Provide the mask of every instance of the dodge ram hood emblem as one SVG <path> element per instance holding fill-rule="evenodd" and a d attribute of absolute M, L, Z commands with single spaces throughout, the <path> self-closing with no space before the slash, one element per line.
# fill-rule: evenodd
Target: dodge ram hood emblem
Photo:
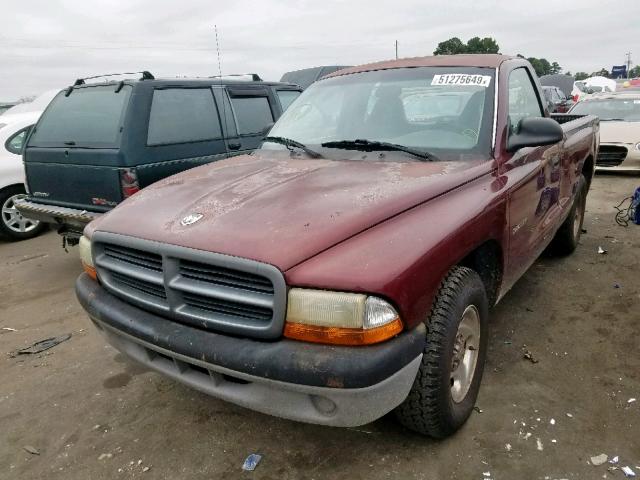
<path fill-rule="evenodd" d="M 187 226 L 195 223 L 199 221 L 203 216 L 203 214 L 197 213 L 192 213 L 183 218 L 182 218 L 181 222 L 180 222 L 182 226 Z"/>

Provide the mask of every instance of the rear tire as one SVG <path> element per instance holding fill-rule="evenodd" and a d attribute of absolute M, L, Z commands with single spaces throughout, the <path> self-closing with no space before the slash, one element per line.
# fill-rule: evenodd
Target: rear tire
<path fill-rule="evenodd" d="M 15 185 L 0 191 L 0 237 L 13 241 L 17 241 L 32 238 L 38 235 L 46 228 L 46 224 L 23 217 L 15 208 L 14 204 L 17 199 L 24 197 L 26 193 L 23 186 L 19 185 Z"/>
<path fill-rule="evenodd" d="M 436 438 L 444 438 L 454 433 L 463 425 L 473 410 L 480 386 L 486 354 L 488 331 L 488 300 L 484 286 L 478 274 L 469 268 L 456 266 L 452 269 L 442 282 L 427 323 L 427 336 L 421 364 L 413 386 L 408 396 L 395 412 L 400 422 L 409 429 Z"/>
<path fill-rule="evenodd" d="M 587 189 L 587 183 L 584 175 L 581 175 L 579 180 L 575 199 L 571 209 L 566 219 L 556 233 L 550 245 L 550 251 L 554 254 L 563 256 L 571 254 L 577 248 L 581 235 L 586 203 Z"/>

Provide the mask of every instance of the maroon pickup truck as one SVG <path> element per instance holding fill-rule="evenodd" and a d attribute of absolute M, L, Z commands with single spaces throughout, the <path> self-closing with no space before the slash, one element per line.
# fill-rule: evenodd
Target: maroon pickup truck
<path fill-rule="evenodd" d="M 479 390 L 487 348 L 489 311 L 548 246 L 560 254 L 570 254 L 578 245 L 587 195 L 599 146 L 598 119 L 589 116 L 549 115 L 536 75 L 527 61 L 496 54 L 403 59 L 344 69 L 312 85 L 286 110 L 255 153 L 206 165 L 165 179 L 138 193 L 86 228 L 79 247 L 85 272 L 76 283 L 77 296 L 96 326 L 116 348 L 143 364 L 208 394 L 265 413 L 316 424 L 354 426 L 370 422 L 393 410 L 404 426 L 435 437 L 449 436 L 463 424 L 471 412 Z"/>

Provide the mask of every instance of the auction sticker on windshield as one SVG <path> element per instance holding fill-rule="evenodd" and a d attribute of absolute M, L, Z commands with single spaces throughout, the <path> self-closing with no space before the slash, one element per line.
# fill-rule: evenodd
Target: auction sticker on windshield
<path fill-rule="evenodd" d="M 492 77 L 487 75 L 463 74 L 436 74 L 433 78 L 431 85 L 438 85 L 477 86 L 488 87 Z"/>

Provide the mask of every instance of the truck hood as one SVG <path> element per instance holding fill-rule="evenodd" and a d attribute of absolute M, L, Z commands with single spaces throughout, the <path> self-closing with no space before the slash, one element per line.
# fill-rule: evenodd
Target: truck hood
<path fill-rule="evenodd" d="M 274 265 L 283 271 L 399 213 L 490 171 L 492 162 L 477 160 L 449 162 L 404 162 L 341 161 L 321 159 L 291 158 L 286 154 L 261 151 L 249 156 L 236 157 L 200 167 L 175 175 L 146 188 L 88 226 L 87 235 L 98 230 L 257 260 Z M 188 225 L 189 215 L 202 216 L 198 221 Z"/>

